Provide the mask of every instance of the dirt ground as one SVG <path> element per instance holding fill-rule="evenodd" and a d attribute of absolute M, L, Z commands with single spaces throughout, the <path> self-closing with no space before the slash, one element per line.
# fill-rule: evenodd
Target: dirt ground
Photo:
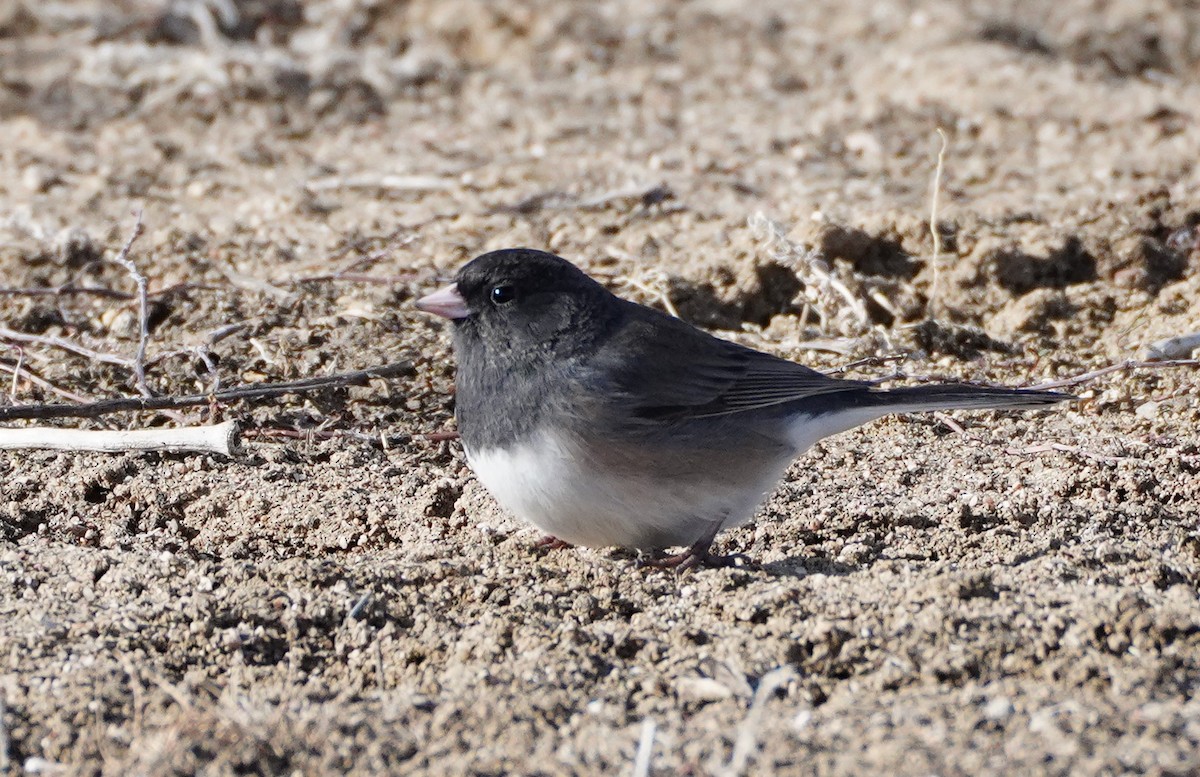
<path fill-rule="evenodd" d="M 240 457 L 0 452 L 0 772 L 40 774 L 1193 774 L 1200 771 L 1200 388 L 1190 367 L 1114 371 L 1074 386 L 1082 401 L 1053 412 L 892 418 L 824 442 L 797 463 L 754 523 L 717 541 L 756 560 L 749 568 L 673 573 L 640 569 L 620 550 L 537 551 L 535 532 L 502 513 L 470 475 L 451 430 L 453 365 L 445 326 L 414 311 L 410 301 L 478 252 L 517 244 L 553 250 L 578 262 L 621 292 L 743 341 L 825 369 L 873 355 L 909 358 L 857 367 L 855 376 L 907 373 L 1035 385 L 1143 356 L 1153 342 L 1200 329 L 1200 6 L 1186 0 L 679 2 L 280 0 L 66 2 L 0 1 L 0 326 L 129 358 L 138 344 L 133 284 L 114 258 L 142 207 L 145 232 L 129 253 L 151 286 L 149 387 L 163 395 L 412 361 L 403 378 L 283 399 L 56 424 L 101 428 L 242 419 L 247 441 Z M 0 337 L 4 405 L 135 394 L 127 365 Z M 938 256 L 927 226 L 942 128 L 948 137 L 938 203 Z"/>

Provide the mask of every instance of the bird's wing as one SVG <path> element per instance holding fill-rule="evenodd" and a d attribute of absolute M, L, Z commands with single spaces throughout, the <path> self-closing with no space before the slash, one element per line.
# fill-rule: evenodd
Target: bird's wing
<path fill-rule="evenodd" d="M 600 371 L 607 376 L 621 401 L 633 404 L 637 415 L 646 419 L 692 418 L 733 414 L 777 405 L 819 395 L 864 388 L 866 383 L 832 378 L 804 366 L 715 337 L 674 318 L 641 307 L 632 311 L 617 333 L 597 354 Z"/>

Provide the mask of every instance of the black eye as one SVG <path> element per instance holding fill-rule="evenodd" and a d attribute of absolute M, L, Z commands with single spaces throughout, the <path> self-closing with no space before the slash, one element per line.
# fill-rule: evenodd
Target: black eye
<path fill-rule="evenodd" d="M 498 285 L 492 288 L 490 294 L 490 298 L 493 304 L 498 306 L 506 304 L 516 299 L 516 288 L 512 285 Z"/>

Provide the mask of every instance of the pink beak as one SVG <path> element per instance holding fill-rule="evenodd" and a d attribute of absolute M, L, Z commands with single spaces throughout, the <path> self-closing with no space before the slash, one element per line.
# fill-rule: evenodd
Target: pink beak
<path fill-rule="evenodd" d="M 417 309 L 449 319 L 461 319 L 470 315 L 470 311 L 465 300 L 458 290 L 456 284 L 451 284 L 439 290 L 423 297 L 416 301 L 415 305 Z"/>

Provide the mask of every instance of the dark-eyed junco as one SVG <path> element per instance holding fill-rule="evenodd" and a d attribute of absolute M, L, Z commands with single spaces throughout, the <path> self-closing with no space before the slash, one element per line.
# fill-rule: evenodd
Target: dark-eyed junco
<path fill-rule="evenodd" d="M 1062 393 L 950 384 L 881 389 L 867 382 L 832 378 L 804 366 L 718 338 L 666 314 L 617 297 L 563 258 L 534 249 L 507 249 L 481 255 L 460 269 L 453 284 L 418 300 L 417 308 L 453 320 L 457 361 L 456 416 L 468 463 L 503 507 L 565 544 L 657 550 L 685 545 L 686 551 L 658 561 L 660 565 L 728 564 L 728 558 L 709 554 L 718 531 L 745 523 L 798 455 L 820 439 L 892 413 L 957 409 L 1040 407 L 1072 398 Z"/>

